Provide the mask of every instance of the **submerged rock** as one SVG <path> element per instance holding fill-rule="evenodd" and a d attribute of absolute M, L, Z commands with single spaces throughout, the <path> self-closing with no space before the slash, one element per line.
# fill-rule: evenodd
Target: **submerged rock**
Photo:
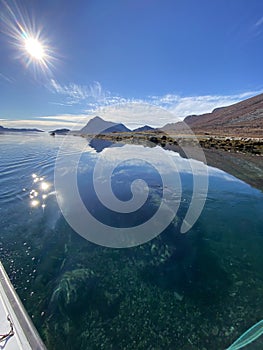
<path fill-rule="evenodd" d="M 61 313 L 66 314 L 72 314 L 78 313 L 83 309 L 83 305 L 88 306 L 92 303 L 93 297 L 94 296 L 97 283 L 96 284 L 97 279 L 95 276 L 93 271 L 89 269 L 74 269 L 76 270 L 69 271 L 63 274 L 57 285 L 57 286 L 52 295 L 51 300 L 51 304 L 56 308 L 58 308 Z"/>

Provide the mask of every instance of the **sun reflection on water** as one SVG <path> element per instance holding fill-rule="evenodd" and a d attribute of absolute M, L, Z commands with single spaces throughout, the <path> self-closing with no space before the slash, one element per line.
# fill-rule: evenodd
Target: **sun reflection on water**
<path fill-rule="evenodd" d="M 42 183 L 41 181 L 40 188 L 44 191 L 45 191 L 49 189 L 50 185 L 49 183 L 43 181 Z"/>
<path fill-rule="evenodd" d="M 39 204 L 40 203 L 39 200 L 32 200 L 30 204 L 31 204 L 32 207 L 37 207 Z"/>
<path fill-rule="evenodd" d="M 48 193 L 48 191 L 51 187 L 51 183 L 47 182 L 44 177 L 41 177 L 34 173 L 32 175 L 33 181 L 33 185 L 37 184 L 37 188 L 34 188 L 29 192 L 30 204 L 31 207 L 37 207 L 42 206 L 40 207 L 44 210 L 46 207 L 46 203 L 45 201 L 51 192 Z"/>

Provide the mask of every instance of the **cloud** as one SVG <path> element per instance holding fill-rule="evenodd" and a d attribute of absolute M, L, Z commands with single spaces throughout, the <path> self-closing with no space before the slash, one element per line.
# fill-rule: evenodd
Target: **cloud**
<path fill-rule="evenodd" d="M 263 23 L 263 15 L 260 19 L 259 18 L 255 24 L 255 27 L 258 27 L 262 25 Z"/>
<path fill-rule="evenodd" d="M 73 105 L 78 104 L 82 102 L 88 103 L 94 101 L 98 102 L 105 99 L 107 92 L 103 91 L 100 83 L 96 81 L 92 84 L 88 85 L 79 85 L 74 83 L 70 83 L 67 85 L 62 85 L 55 80 L 56 79 L 51 79 L 49 89 L 54 93 L 65 96 L 67 105 Z"/>
<path fill-rule="evenodd" d="M 250 91 L 238 94 L 230 95 L 210 95 L 194 96 L 182 97 L 178 95 L 169 94 L 162 96 L 150 96 L 149 98 L 153 103 L 166 109 L 177 117 L 182 119 L 188 115 L 196 114 L 197 115 L 212 112 L 213 109 L 226 106 L 242 101 L 242 100 L 256 95 L 262 92 L 262 90 L 258 91 Z"/>
<path fill-rule="evenodd" d="M 6 127 L 36 127 L 44 130 L 48 130 L 67 127 L 72 130 L 78 130 L 82 127 L 87 124 L 88 121 L 97 115 L 106 120 L 112 121 L 116 123 L 123 123 L 129 128 L 133 129 L 146 124 L 156 127 L 160 127 L 168 122 L 174 122 L 179 121 L 175 116 L 165 109 L 158 106 L 139 101 L 136 101 L 106 106 L 98 108 L 91 113 L 74 115 L 76 114 L 67 114 L 43 116 L 36 117 L 35 119 L 23 120 L 5 120 L 2 124 Z"/>
<path fill-rule="evenodd" d="M 4 126 L 14 126 L 21 127 L 25 126 L 36 127 L 46 130 L 67 127 L 74 130 L 79 129 L 87 123 L 92 118 L 97 115 L 105 119 L 118 123 L 123 123 L 128 127 L 132 129 L 148 124 L 153 127 L 161 127 L 168 123 L 174 123 L 182 120 L 185 116 L 195 114 L 197 115 L 209 112 L 216 108 L 230 105 L 263 92 L 263 90 L 253 91 L 246 91 L 240 94 L 224 95 L 179 96 L 181 95 L 169 94 L 157 96 L 150 96 L 145 99 L 130 99 L 120 96 L 115 96 L 109 92 L 105 93 L 99 83 L 89 86 L 81 86 L 73 83 L 63 86 L 52 79 L 52 86 L 53 92 L 64 96 L 76 104 L 85 105 L 78 114 L 64 114 L 44 116 L 38 116 L 33 120 L 28 120 L 6 121 Z"/>
<path fill-rule="evenodd" d="M 205 113 L 212 112 L 215 108 L 227 106 L 241 101 L 247 98 L 254 96 L 263 91 L 249 91 L 238 94 L 230 95 L 211 95 L 193 96 L 181 97 L 180 95 L 168 94 L 161 96 L 151 96 L 146 100 L 136 100 L 123 102 L 119 104 L 98 107 L 98 109 L 93 111 L 96 115 L 100 115 L 101 117 L 118 123 L 122 122 L 130 128 L 132 129 L 147 124 L 156 127 L 161 127 L 168 123 L 174 123 L 182 120 L 188 115 L 196 114 L 197 115 Z"/>
<path fill-rule="evenodd" d="M 75 129 L 75 123 L 69 120 L 71 118 L 66 118 L 66 117 L 60 120 L 55 118 L 58 116 L 54 116 L 54 119 L 47 119 L 40 117 L 42 119 L 31 119 L 11 120 L 7 120 L 1 121 L 1 125 L 8 128 L 36 128 L 47 131 L 60 128 L 68 128 L 72 130 Z M 85 125 L 85 121 L 84 124 L 82 125 Z"/>
<path fill-rule="evenodd" d="M 253 37 L 256 37 L 261 35 L 262 33 L 263 17 L 262 15 L 251 27 L 250 30 Z"/>
<path fill-rule="evenodd" d="M 65 114 L 61 115 L 58 115 L 42 116 L 38 118 L 41 119 L 48 121 L 64 121 L 69 123 L 74 124 L 84 121 L 86 121 L 88 116 L 85 114 L 73 115 L 75 114 Z"/>
<path fill-rule="evenodd" d="M 13 83 L 14 81 L 14 79 L 10 77 L 9 77 L 6 75 L 2 73 L 0 73 L 0 79 L 3 80 L 7 81 L 9 83 Z"/>
<path fill-rule="evenodd" d="M 100 83 L 96 81 L 89 85 L 82 85 L 71 83 L 64 85 L 58 83 L 55 79 L 51 79 L 48 88 L 52 93 L 62 97 L 62 100 L 50 102 L 52 104 L 63 106 L 69 106 L 67 107 L 77 106 L 82 108 L 82 112 L 88 113 L 88 114 L 93 112 L 97 109 L 102 106 L 108 106 L 116 104 L 120 104 L 130 102 L 134 100 L 128 99 L 118 95 L 115 95 L 104 89 Z"/>
<path fill-rule="evenodd" d="M 65 97 L 66 101 L 53 102 L 56 104 L 69 106 L 78 105 L 83 109 L 79 111 L 88 115 L 100 115 L 106 119 L 116 122 L 124 122 L 129 128 L 134 128 L 140 125 L 150 124 L 155 127 L 160 127 L 169 122 L 176 122 L 177 117 L 182 119 L 188 115 L 195 114 L 201 114 L 211 112 L 216 108 L 230 105 L 238 102 L 246 98 L 253 96 L 263 91 L 247 91 L 239 94 L 227 95 L 212 95 L 190 96 L 182 96 L 175 94 L 168 94 L 157 96 L 150 96 L 144 99 L 131 99 L 121 96 L 112 94 L 108 91 L 104 90 L 99 82 L 95 82 L 90 85 L 79 85 L 71 82 L 67 85 L 63 85 L 51 78 L 51 88 L 52 92 Z M 162 113 L 159 117 L 151 115 L 152 111 L 148 114 L 141 111 L 134 115 L 130 116 L 130 111 L 139 103 L 148 103 L 166 109 L 169 115 Z M 122 105 L 130 104 L 126 112 L 124 108 L 117 108 Z"/>
<path fill-rule="evenodd" d="M 124 123 L 128 127 L 132 129 L 148 124 L 154 127 L 160 127 L 167 123 L 166 122 L 172 118 L 174 122 L 179 121 L 175 116 L 171 114 L 168 110 L 156 105 L 151 104 L 141 100 L 136 101 L 128 102 L 120 104 L 101 107 L 95 111 L 95 113 L 105 119 L 110 120 L 117 123 Z"/>

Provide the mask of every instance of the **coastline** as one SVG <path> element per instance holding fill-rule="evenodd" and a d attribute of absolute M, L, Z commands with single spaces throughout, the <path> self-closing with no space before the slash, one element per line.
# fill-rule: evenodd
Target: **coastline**
<path fill-rule="evenodd" d="M 263 191 L 263 138 L 254 138 L 240 137 L 198 135 L 196 139 L 191 135 L 172 135 L 159 131 L 155 132 L 119 133 L 99 134 L 92 138 L 97 139 L 106 140 L 115 143 L 119 142 L 123 143 L 138 144 L 144 144 L 148 146 L 153 147 L 158 145 L 166 149 L 178 152 L 183 157 L 185 157 L 179 144 L 194 146 L 198 140 L 204 152 L 207 161 L 207 165 L 218 168 L 236 177 L 259 190 Z"/>
<path fill-rule="evenodd" d="M 218 168 L 230 174 L 263 192 L 263 156 L 257 156 L 245 153 L 233 153 L 220 150 L 208 149 L 204 149 L 204 151 L 208 165 L 214 167 Z"/>

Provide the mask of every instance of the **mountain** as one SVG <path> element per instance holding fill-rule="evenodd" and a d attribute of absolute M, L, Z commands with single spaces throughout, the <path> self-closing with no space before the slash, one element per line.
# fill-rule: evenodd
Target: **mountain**
<path fill-rule="evenodd" d="M 203 134 L 205 133 L 213 135 L 246 136 L 262 137 L 263 133 L 263 94 L 261 94 L 226 107 L 216 108 L 213 112 L 200 115 L 195 115 L 187 116 L 183 121 L 197 134 Z M 166 124 L 161 130 L 170 131 L 182 131 L 185 129 L 183 123 Z"/>
<path fill-rule="evenodd" d="M 129 132 L 130 130 L 123 124 L 106 121 L 98 116 L 96 116 L 87 123 L 80 131 L 81 134 L 96 134 L 105 133 L 124 132 Z"/>
<path fill-rule="evenodd" d="M 141 132 L 154 130 L 155 129 L 147 125 L 144 126 L 140 127 L 133 130 L 133 132 Z"/>
<path fill-rule="evenodd" d="M 45 131 L 34 128 L 30 129 L 31 128 L 6 128 L 2 126 L 0 126 L 0 133 L 5 132 L 43 132 Z"/>

